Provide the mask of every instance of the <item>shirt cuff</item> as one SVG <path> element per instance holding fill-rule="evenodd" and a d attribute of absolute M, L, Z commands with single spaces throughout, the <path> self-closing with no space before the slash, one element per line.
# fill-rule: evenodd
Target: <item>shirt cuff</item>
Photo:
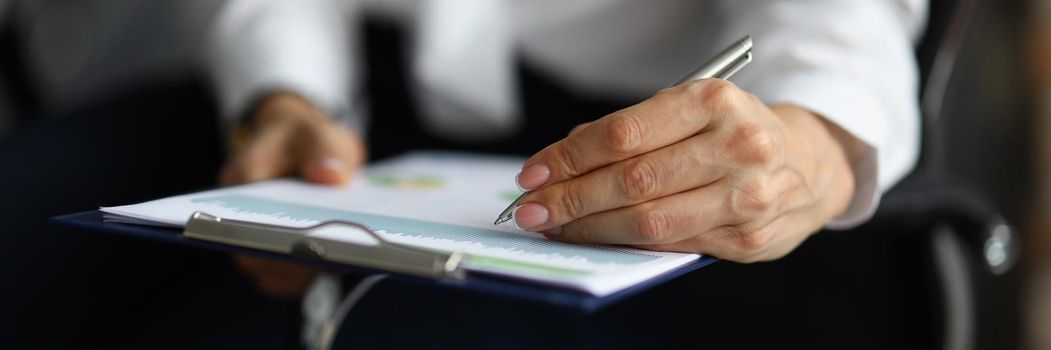
<path fill-rule="evenodd" d="M 349 83 L 354 72 L 349 60 L 349 42 L 344 17 L 337 6 L 326 0 L 308 0 L 292 2 L 251 0 L 231 2 L 222 9 L 210 31 L 207 43 L 207 57 L 224 121 L 228 124 L 249 113 L 252 106 L 268 94 L 283 91 L 294 93 L 309 101 L 321 111 L 335 118 L 344 120 L 356 119 L 349 107 Z"/>

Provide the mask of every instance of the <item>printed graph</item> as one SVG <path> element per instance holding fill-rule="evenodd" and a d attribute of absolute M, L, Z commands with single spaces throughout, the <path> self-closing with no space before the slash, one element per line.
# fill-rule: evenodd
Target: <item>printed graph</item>
<path fill-rule="evenodd" d="M 427 175 L 412 175 L 408 176 L 384 174 L 376 174 L 367 176 L 368 185 L 376 187 L 381 187 L 401 189 L 422 190 L 443 188 L 446 184 L 444 179 L 440 177 Z"/>
<path fill-rule="evenodd" d="M 332 220 L 345 220 L 359 223 L 384 234 L 409 237 L 421 241 L 433 240 L 442 241 L 451 241 L 462 246 L 492 250 L 505 255 L 521 255 L 561 260 L 565 259 L 593 264 L 608 264 L 631 265 L 651 262 L 661 257 L 643 252 L 627 251 L 607 247 L 578 245 L 494 230 L 356 212 L 279 201 L 246 195 L 231 194 L 196 199 L 192 202 L 204 206 L 217 206 L 229 211 L 252 215 L 260 215 L 306 223 L 315 223 Z"/>

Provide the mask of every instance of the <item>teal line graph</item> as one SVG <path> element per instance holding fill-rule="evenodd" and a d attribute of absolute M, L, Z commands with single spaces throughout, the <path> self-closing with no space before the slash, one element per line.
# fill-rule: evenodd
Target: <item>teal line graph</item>
<path fill-rule="evenodd" d="M 629 265 L 643 263 L 659 259 L 658 255 L 612 249 L 607 247 L 570 244 L 494 230 L 371 214 L 333 209 L 329 208 L 285 202 L 244 195 L 233 194 L 201 198 L 191 201 L 198 204 L 216 205 L 238 212 L 252 213 L 295 220 L 306 220 L 320 222 L 332 220 L 342 220 L 360 223 L 374 230 L 382 230 L 391 233 L 414 237 L 452 240 L 458 242 L 475 243 L 492 248 L 499 248 L 520 253 L 583 259 L 591 263 L 602 264 L 612 263 Z"/>

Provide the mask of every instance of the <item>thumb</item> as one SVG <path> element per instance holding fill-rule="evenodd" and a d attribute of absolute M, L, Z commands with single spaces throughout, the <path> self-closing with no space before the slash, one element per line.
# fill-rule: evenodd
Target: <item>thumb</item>
<path fill-rule="evenodd" d="M 321 155 L 306 162 L 302 166 L 302 174 L 303 178 L 310 182 L 333 185 L 337 185 L 345 183 L 349 178 L 352 172 L 350 164 L 345 160 L 335 156 L 327 155 Z"/>
<path fill-rule="evenodd" d="M 292 160 L 286 146 L 287 135 L 283 132 L 267 131 L 259 135 L 250 142 L 226 164 L 220 174 L 220 183 L 225 185 L 264 180 L 289 175 L 292 171 Z"/>
<path fill-rule="evenodd" d="M 332 185 L 339 185 L 347 182 L 364 161 L 364 146 L 359 137 L 351 131 L 338 126 L 325 131 L 321 137 L 307 150 L 308 154 L 301 158 L 300 171 L 304 179 L 311 182 Z"/>

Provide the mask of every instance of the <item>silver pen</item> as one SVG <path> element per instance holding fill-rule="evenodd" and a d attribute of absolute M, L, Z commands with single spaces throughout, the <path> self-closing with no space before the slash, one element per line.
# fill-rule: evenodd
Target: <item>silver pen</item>
<path fill-rule="evenodd" d="M 684 77 L 671 86 L 676 86 L 690 81 L 709 78 L 728 79 L 752 60 L 752 41 L 749 34 L 719 53 L 710 60 L 694 69 Z M 505 209 L 500 214 L 495 221 L 493 225 L 498 225 L 512 219 L 514 211 L 519 205 L 522 200 L 529 192 L 525 192 L 516 199 Z"/>

